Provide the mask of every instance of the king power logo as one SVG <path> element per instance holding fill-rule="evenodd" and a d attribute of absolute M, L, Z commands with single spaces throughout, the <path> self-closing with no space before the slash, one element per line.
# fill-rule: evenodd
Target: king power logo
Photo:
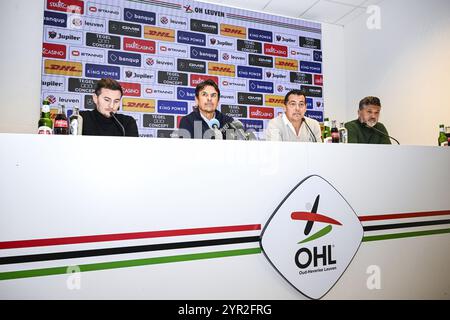
<path fill-rule="evenodd" d="M 320 299 L 335 285 L 353 259 L 361 243 L 363 236 L 363 228 L 356 214 L 348 203 L 343 197 L 331 184 L 321 177 L 313 175 L 300 182 L 286 197 L 276 209 L 262 231 L 261 246 L 265 256 L 284 279 L 302 294 L 313 299 Z"/>

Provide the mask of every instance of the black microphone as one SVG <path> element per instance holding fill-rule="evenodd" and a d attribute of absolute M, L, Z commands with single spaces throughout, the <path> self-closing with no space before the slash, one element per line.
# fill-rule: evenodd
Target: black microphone
<path fill-rule="evenodd" d="M 396 139 L 379 130 L 374 127 L 370 126 L 365 122 L 363 122 L 363 125 L 368 128 L 372 129 L 377 132 L 393 140 L 399 145 L 400 145 L 399 141 Z"/>
<path fill-rule="evenodd" d="M 111 116 L 116 122 L 120 127 L 123 133 L 123 136 L 125 136 L 125 129 L 118 119 L 116 117 L 114 113 L 114 112 L 111 111 L 110 114 Z"/>
<path fill-rule="evenodd" d="M 304 116 L 302 119 L 305 124 L 306 124 L 307 128 L 309 131 L 311 136 L 313 137 L 315 143 L 316 141 L 317 143 L 317 140 L 314 134 L 311 129 L 307 123 L 306 119 L 305 118 Z"/>

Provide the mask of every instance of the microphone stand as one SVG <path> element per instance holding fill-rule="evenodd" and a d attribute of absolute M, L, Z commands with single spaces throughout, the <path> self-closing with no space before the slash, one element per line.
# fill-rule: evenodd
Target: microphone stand
<path fill-rule="evenodd" d="M 302 119 L 305 124 L 307 128 L 314 140 L 314 142 L 317 142 L 317 140 L 315 136 L 312 131 L 312 130 L 307 123 L 306 119 L 303 116 L 303 119 Z"/>
<path fill-rule="evenodd" d="M 400 145 L 399 141 L 396 139 L 377 129 L 371 126 L 369 126 L 366 122 L 362 123 L 368 128 L 369 128 L 393 140 L 399 145 Z"/>
<path fill-rule="evenodd" d="M 111 116 L 120 127 L 122 131 L 123 135 L 124 137 L 125 135 L 125 129 L 118 119 L 117 118 L 114 113 L 114 112 L 111 111 L 110 114 Z"/>

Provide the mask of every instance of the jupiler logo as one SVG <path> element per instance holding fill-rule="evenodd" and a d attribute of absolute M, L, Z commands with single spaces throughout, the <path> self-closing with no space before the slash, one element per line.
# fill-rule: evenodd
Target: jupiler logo
<path fill-rule="evenodd" d="M 306 296 L 313 299 L 320 299 L 334 286 L 351 262 L 361 243 L 363 235 L 363 228 L 356 214 L 348 203 L 343 197 L 331 184 L 321 177 L 314 175 L 304 179 L 289 193 L 276 209 L 263 229 L 261 241 L 261 246 L 266 257 L 283 278 L 301 293 Z"/>

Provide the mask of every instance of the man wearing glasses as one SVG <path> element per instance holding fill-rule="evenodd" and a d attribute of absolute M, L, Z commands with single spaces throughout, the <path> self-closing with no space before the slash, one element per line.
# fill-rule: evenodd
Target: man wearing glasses
<path fill-rule="evenodd" d="M 277 117 L 269 121 L 267 130 L 266 131 L 266 140 L 273 141 L 286 141 L 309 142 L 322 142 L 321 135 L 320 124 L 316 120 L 306 117 L 305 118 L 306 106 L 306 98 L 305 93 L 300 90 L 292 90 L 286 94 L 284 101 L 284 106 L 285 112 Z"/>
<path fill-rule="evenodd" d="M 205 139 L 221 139 L 226 136 L 219 130 L 222 128 L 228 123 L 234 122 L 234 118 L 221 113 L 217 109 L 220 98 L 220 90 L 214 81 L 208 79 L 197 85 L 195 91 L 195 101 L 197 106 L 194 109 L 190 114 L 183 117 L 180 122 L 178 136 L 186 138 Z"/>

